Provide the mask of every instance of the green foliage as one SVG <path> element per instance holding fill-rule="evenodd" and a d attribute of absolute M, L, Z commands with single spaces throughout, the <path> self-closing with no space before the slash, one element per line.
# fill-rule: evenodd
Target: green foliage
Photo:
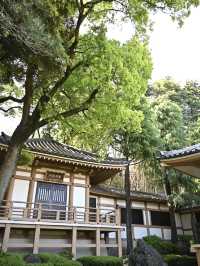
<path fill-rule="evenodd" d="M 109 256 L 85 256 L 87 257 L 82 257 L 77 260 L 80 261 L 83 266 L 123 266 L 123 262 L 121 258 Z"/>
<path fill-rule="evenodd" d="M 169 266 L 197 266 L 197 262 L 195 257 L 189 256 L 184 256 L 172 254 L 169 254 L 164 256 L 164 260 L 168 265 Z"/>
<path fill-rule="evenodd" d="M 21 255 L 13 254 L 15 255 L 5 253 L 1 253 L 0 256 L 0 265 L 15 266 L 25 266 L 25 264 L 23 260 L 23 257 Z"/>
<path fill-rule="evenodd" d="M 154 236 L 148 236 L 143 238 L 146 243 L 150 245 L 154 248 L 161 254 L 169 254 L 173 253 L 177 254 L 179 251 L 178 247 L 174 244 L 172 242 L 166 241 L 165 241 L 161 239 L 157 236 L 153 235 Z"/>
<path fill-rule="evenodd" d="M 21 166 L 26 165 L 31 166 L 33 162 L 34 158 L 34 156 L 29 152 L 23 150 L 20 155 L 18 160 L 17 164 Z"/>
<path fill-rule="evenodd" d="M 41 259 L 43 263 L 50 263 L 54 266 L 79 266 L 80 264 L 78 262 L 70 260 L 67 258 L 63 256 L 57 254 L 47 253 L 42 253 L 40 254 L 39 255 L 39 256 Z"/>
<path fill-rule="evenodd" d="M 38 256 L 41 258 L 42 262 L 40 263 L 33 264 L 29 263 L 25 263 L 23 254 L 15 254 L 4 253 L 0 254 L 0 265 L 5 266 L 3 265 L 14 266 L 34 266 L 32 265 L 39 266 L 80 266 L 80 264 L 79 262 L 70 260 L 62 256 L 55 254 L 47 253 L 39 254 Z"/>

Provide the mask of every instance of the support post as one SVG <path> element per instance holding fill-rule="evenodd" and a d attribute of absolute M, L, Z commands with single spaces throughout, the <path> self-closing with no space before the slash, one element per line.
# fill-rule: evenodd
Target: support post
<path fill-rule="evenodd" d="M 117 231 L 117 237 L 118 251 L 118 256 L 121 257 L 122 255 L 122 242 L 121 235 L 121 231 L 119 228 Z"/>
<path fill-rule="evenodd" d="M 72 230 L 72 254 L 75 259 L 76 257 L 76 249 L 77 235 L 77 227 L 73 227 Z"/>
<path fill-rule="evenodd" d="M 88 223 L 89 221 L 89 192 L 90 180 L 89 176 L 90 175 L 86 176 L 86 182 L 85 197 L 85 223 Z"/>
<path fill-rule="evenodd" d="M 68 210 L 69 210 L 68 216 L 68 220 L 73 220 L 73 214 L 74 216 L 73 211 L 73 204 L 74 188 L 74 175 L 72 172 L 70 175 L 70 179 L 69 194 L 69 206 Z"/>
<path fill-rule="evenodd" d="M 149 236 L 150 235 L 150 231 L 149 227 L 150 225 L 149 216 L 149 212 L 147 208 L 147 204 L 145 201 L 145 207 L 144 211 L 145 213 L 145 217 L 147 229 L 147 235 Z"/>
<path fill-rule="evenodd" d="M 34 194 L 35 180 L 36 174 L 36 170 L 35 166 L 32 166 L 31 179 L 29 185 L 28 195 L 27 200 L 27 217 L 29 217 L 31 215 L 32 203 L 34 199 L 33 198 Z"/>
<path fill-rule="evenodd" d="M 39 248 L 40 233 L 40 226 L 38 225 L 36 225 L 35 233 L 33 247 L 33 254 L 38 254 Z"/>
<path fill-rule="evenodd" d="M 10 236 L 11 226 L 10 224 L 6 224 L 4 233 L 3 237 L 2 246 L 2 252 L 6 252 L 7 251 L 9 238 Z"/>
<path fill-rule="evenodd" d="M 98 227 L 96 230 L 96 256 L 100 256 L 100 230 Z"/>

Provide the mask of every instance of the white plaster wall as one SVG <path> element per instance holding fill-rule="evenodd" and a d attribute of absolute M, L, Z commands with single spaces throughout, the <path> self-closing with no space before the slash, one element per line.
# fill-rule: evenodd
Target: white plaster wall
<path fill-rule="evenodd" d="M 178 229 L 177 231 L 178 235 L 183 235 L 183 230 L 182 229 Z"/>
<path fill-rule="evenodd" d="M 133 201 L 131 205 L 133 206 L 131 207 L 144 208 L 144 204 L 145 206 L 144 202 L 137 202 Z"/>
<path fill-rule="evenodd" d="M 169 207 L 165 204 L 160 204 L 160 209 L 163 210 L 164 210 L 168 211 L 169 209 Z"/>
<path fill-rule="evenodd" d="M 32 176 L 31 175 L 31 172 L 24 171 L 20 170 L 17 170 L 16 173 L 17 176 L 28 177 Z"/>
<path fill-rule="evenodd" d="M 86 182 L 86 180 L 84 179 L 74 179 L 74 183 L 77 184 L 85 184 Z"/>
<path fill-rule="evenodd" d="M 190 230 L 186 231 L 184 231 L 184 235 L 188 235 L 192 236 L 193 234 L 194 233 Z"/>
<path fill-rule="evenodd" d="M 192 227 L 191 224 L 191 214 L 182 214 L 181 217 L 183 229 L 188 229 Z"/>
<path fill-rule="evenodd" d="M 125 200 L 117 200 L 117 204 L 121 207 L 125 207 L 126 205 L 126 204 Z"/>
<path fill-rule="evenodd" d="M 178 227 L 182 227 L 180 215 L 181 214 L 175 213 L 176 226 Z"/>
<path fill-rule="evenodd" d="M 36 178 L 39 179 L 43 180 L 45 175 L 45 173 L 36 173 Z"/>
<path fill-rule="evenodd" d="M 76 207 L 85 207 L 85 188 L 83 187 L 79 187 L 75 186 L 74 189 L 73 202 L 73 206 Z"/>
<path fill-rule="evenodd" d="M 114 199 L 110 198 L 101 197 L 100 199 L 100 203 L 101 205 L 105 204 L 114 205 L 115 201 L 114 203 Z"/>
<path fill-rule="evenodd" d="M 141 239 L 146 236 L 147 236 L 147 228 L 139 227 L 134 227 L 134 238 L 137 239 Z"/>
<path fill-rule="evenodd" d="M 159 209 L 158 204 L 154 203 L 147 203 L 147 208 L 152 209 Z"/>
<path fill-rule="evenodd" d="M 30 181 L 26 180 L 15 179 L 14 184 L 13 192 L 12 197 L 12 201 L 16 201 L 27 202 L 28 191 L 29 187 L 29 182 Z M 26 204 L 22 203 L 14 203 L 14 206 L 17 207 L 26 207 Z"/>
<path fill-rule="evenodd" d="M 121 232 L 121 239 L 126 239 L 126 228 L 124 228 Z"/>
<path fill-rule="evenodd" d="M 155 235 L 161 238 L 162 238 L 162 235 L 161 228 L 150 228 L 150 235 Z"/>
<path fill-rule="evenodd" d="M 145 226 L 147 224 L 146 213 L 145 209 L 144 211 L 143 209 L 143 219 Z"/>
<path fill-rule="evenodd" d="M 164 237 L 165 240 L 171 240 L 171 229 L 163 229 Z"/>

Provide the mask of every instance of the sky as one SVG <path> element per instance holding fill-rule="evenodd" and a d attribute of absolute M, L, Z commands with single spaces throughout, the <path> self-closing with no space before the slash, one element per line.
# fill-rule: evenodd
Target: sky
<path fill-rule="evenodd" d="M 200 24 L 200 6 L 199 8 L 193 9 L 190 17 L 186 19 L 184 24 L 180 29 L 177 23 L 173 22 L 169 16 L 162 14 L 157 14 L 152 17 L 154 24 L 152 34 L 151 32 L 149 42 L 153 63 L 152 81 L 158 80 L 168 76 L 170 76 L 178 82 L 183 83 L 187 80 L 196 80 L 200 82 L 200 34 L 199 30 Z M 109 38 L 113 38 L 123 42 L 131 38 L 134 32 L 133 26 L 129 23 L 124 25 L 109 26 L 108 33 Z M 3 131 L 10 135 L 16 126 L 17 126 L 18 120 L 5 117 L 0 112 L 0 132 Z"/>

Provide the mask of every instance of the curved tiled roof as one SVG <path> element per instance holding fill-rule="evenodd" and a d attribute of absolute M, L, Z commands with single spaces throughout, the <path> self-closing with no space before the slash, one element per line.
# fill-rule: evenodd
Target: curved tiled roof
<path fill-rule="evenodd" d="M 168 151 L 161 151 L 160 153 L 160 157 L 161 161 L 163 159 L 169 159 L 179 157 L 185 156 L 197 153 L 200 153 L 200 144 L 196 144 L 194 145 L 180 149 Z"/>
<path fill-rule="evenodd" d="M 114 187 L 110 187 L 103 185 L 97 185 L 99 186 L 95 186 L 90 189 L 90 192 L 95 194 L 95 193 L 109 196 L 119 198 L 125 198 L 125 192 L 123 189 L 119 189 Z M 166 202 L 167 199 L 165 195 L 163 194 L 150 193 L 146 192 L 136 191 L 131 191 L 131 197 L 136 200 L 151 201 L 162 202 Z"/>
<path fill-rule="evenodd" d="M 124 161 L 126 160 L 110 158 L 109 157 L 105 160 L 104 161 L 100 161 L 98 156 L 94 153 L 89 152 L 72 147 L 72 146 L 60 143 L 52 139 L 48 138 L 44 138 L 42 139 L 30 139 L 24 144 L 24 148 L 38 153 L 47 154 L 51 155 L 58 156 L 69 159 L 74 159 L 89 162 L 114 165 L 124 165 L 128 162 Z M 4 133 L 3 132 L 0 136 L 0 144 L 9 145 L 10 139 L 10 137 Z"/>

